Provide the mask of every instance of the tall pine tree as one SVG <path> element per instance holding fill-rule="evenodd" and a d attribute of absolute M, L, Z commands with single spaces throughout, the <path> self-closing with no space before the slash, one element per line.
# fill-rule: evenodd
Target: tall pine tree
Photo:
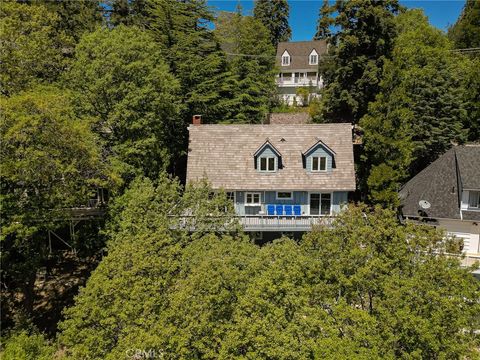
<path fill-rule="evenodd" d="M 289 12 L 289 6 L 287 0 L 256 0 L 253 12 L 255 19 L 259 20 L 267 28 L 270 33 L 270 40 L 272 45 L 276 48 L 278 43 L 284 41 L 288 41 L 291 36 L 291 29 L 288 22 Z"/>
<path fill-rule="evenodd" d="M 226 56 L 213 32 L 207 27 L 214 20 L 214 16 L 204 0 L 188 0 L 180 2 L 172 0 L 152 0 L 149 4 L 149 27 L 157 40 L 163 48 L 165 57 L 172 71 L 179 80 L 181 87 L 181 95 L 186 106 L 184 113 L 185 126 L 189 123 L 193 114 L 202 114 L 206 122 L 218 122 L 226 118 L 231 108 L 233 77 L 229 71 Z"/>
<path fill-rule="evenodd" d="M 367 181 L 372 201 L 394 206 L 398 205 L 396 194 L 399 186 L 406 180 L 417 173 L 456 143 L 465 141 L 465 132 L 462 127 L 466 114 L 462 81 L 463 66 L 461 57 L 449 51 L 451 46 L 446 37 L 441 31 L 429 25 L 427 18 L 419 10 L 412 10 L 398 16 L 397 20 L 399 35 L 395 42 L 393 53 L 393 60 L 386 62 L 383 71 L 384 76 L 380 86 L 381 90 L 360 123 L 365 132 L 364 139 L 364 168 L 369 170 Z"/>
<path fill-rule="evenodd" d="M 461 52 L 468 58 L 468 63 L 465 69 L 465 76 L 466 86 L 469 90 L 466 94 L 466 99 L 468 115 L 464 126 L 468 129 L 468 139 L 471 141 L 480 141 L 480 52 L 477 50 Z M 463 49 L 476 48 L 480 48 L 480 2 L 473 0 L 467 0 L 460 16 L 456 23 L 448 29 L 448 36 L 453 42 L 456 48 Z"/>
<path fill-rule="evenodd" d="M 275 88 L 274 79 L 274 47 L 270 44 L 268 31 L 261 22 L 250 16 L 242 16 L 240 10 L 236 14 L 226 13 L 220 14 L 217 24 L 216 32 L 221 40 L 222 46 L 231 52 L 229 64 L 232 73 L 235 77 L 235 92 L 233 100 L 234 110 L 230 115 L 229 121 L 239 123 L 259 123 L 263 121 L 269 109 Z"/>
<path fill-rule="evenodd" d="M 396 32 L 394 22 L 394 16 L 399 10 L 398 0 L 370 0 L 362 1 L 356 0 L 354 1 L 338 1 L 328 12 L 336 13 L 333 24 L 339 29 L 333 36 L 329 53 L 330 57 L 320 67 L 325 86 L 322 98 L 323 99 L 324 119 L 331 122 L 347 122 L 357 123 L 367 111 L 368 103 L 374 100 L 379 89 L 382 67 L 386 59 L 390 58 Z"/>
<path fill-rule="evenodd" d="M 319 19 L 318 17 L 316 32 L 314 36 L 314 40 L 318 40 L 329 39 L 332 34 L 331 27 L 334 23 L 334 20 L 332 16 L 332 12 L 334 11 L 334 6 L 329 5 L 329 0 L 324 0 L 323 4 L 319 11 Z"/>
<path fill-rule="evenodd" d="M 480 1 L 476 0 L 467 0 L 460 16 L 456 23 L 448 29 L 448 36 L 454 43 L 456 48 L 473 48 L 480 47 Z"/>

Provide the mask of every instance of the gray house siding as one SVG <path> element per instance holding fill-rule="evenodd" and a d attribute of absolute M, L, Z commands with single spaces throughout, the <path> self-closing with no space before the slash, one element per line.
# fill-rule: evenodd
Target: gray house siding
<path fill-rule="evenodd" d="M 306 157 L 306 171 L 311 172 L 312 161 L 312 157 L 318 157 L 323 156 L 327 158 L 327 166 L 326 168 L 327 172 L 331 172 L 333 167 L 333 161 L 332 154 L 325 149 L 324 149 L 322 145 L 319 144 L 313 151 L 310 151 Z"/>
<path fill-rule="evenodd" d="M 248 215 L 256 215 L 260 211 L 266 212 L 265 205 L 272 204 L 295 205 L 300 205 L 301 207 L 302 214 L 309 215 L 309 192 L 305 191 L 293 191 L 293 200 L 276 200 L 276 191 L 258 191 L 252 190 L 251 192 L 259 192 L 261 200 L 262 206 L 245 206 L 245 192 L 241 191 L 236 191 L 235 202 L 235 209 L 237 214 L 241 216 Z M 340 212 L 343 205 L 347 204 L 348 200 L 348 192 L 333 192 L 332 199 L 332 214 Z M 317 192 L 326 192 L 320 190 Z"/>
<path fill-rule="evenodd" d="M 348 201 L 348 192 L 334 192 L 333 194 L 332 207 L 332 213 L 338 213 L 342 210 L 343 206 L 347 205 Z"/>

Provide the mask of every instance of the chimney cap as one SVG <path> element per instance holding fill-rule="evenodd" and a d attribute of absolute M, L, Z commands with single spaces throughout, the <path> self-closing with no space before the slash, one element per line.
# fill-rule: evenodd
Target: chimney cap
<path fill-rule="evenodd" d="M 200 125 L 202 122 L 202 115 L 196 114 L 198 115 L 193 115 L 192 120 L 192 124 L 195 125 Z"/>

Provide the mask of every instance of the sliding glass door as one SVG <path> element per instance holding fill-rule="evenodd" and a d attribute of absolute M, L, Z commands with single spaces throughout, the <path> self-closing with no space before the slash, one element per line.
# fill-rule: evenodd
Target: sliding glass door
<path fill-rule="evenodd" d="M 310 215 L 331 215 L 331 193 L 310 193 Z"/>

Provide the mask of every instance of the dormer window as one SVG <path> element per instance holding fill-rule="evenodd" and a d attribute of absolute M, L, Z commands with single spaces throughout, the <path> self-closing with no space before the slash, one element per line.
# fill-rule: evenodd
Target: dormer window
<path fill-rule="evenodd" d="M 272 145 L 268 139 L 267 139 L 265 143 L 261 146 L 257 150 L 254 154 L 255 169 L 260 172 L 275 172 L 282 167 L 281 164 L 281 155 L 279 151 Z"/>
<path fill-rule="evenodd" d="M 319 139 L 317 137 L 317 141 L 306 151 L 302 153 L 303 161 L 303 165 L 306 170 L 310 172 L 331 172 L 334 167 L 335 169 L 335 152 Z"/>
<path fill-rule="evenodd" d="M 311 167 L 311 171 L 327 171 L 327 157 L 323 156 L 312 156 Z"/>
<path fill-rule="evenodd" d="M 265 172 L 272 172 L 276 171 L 276 161 L 277 163 L 276 157 L 261 157 L 259 158 L 260 164 L 260 171 Z"/>
<path fill-rule="evenodd" d="M 315 49 L 313 49 L 309 56 L 309 65 L 318 65 L 318 54 Z"/>
<path fill-rule="evenodd" d="M 286 50 L 282 55 L 282 66 L 289 66 L 290 64 L 290 56 L 288 52 Z"/>

